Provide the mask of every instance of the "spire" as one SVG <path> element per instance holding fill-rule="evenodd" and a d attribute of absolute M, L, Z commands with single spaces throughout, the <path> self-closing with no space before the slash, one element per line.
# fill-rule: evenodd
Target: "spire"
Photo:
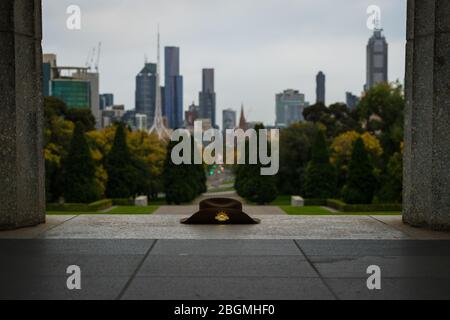
<path fill-rule="evenodd" d="M 242 103 L 241 108 L 241 112 L 239 124 L 239 128 L 243 130 L 247 130 L 247 122 L 245 118 L 244 110 L 244 106 Z"/>
<path fill-rule="evenodd" d="M 169 139 L 170 137 L 169 131 L 167 129 L 164 124 L 162 113 L 162 102 L 160 82 L 160 37 L 159 26 L 158 24 L 157 47 L 157 59 L 156 82 L 156 87 L 155 108 L 154 121 L 152 126 L 149 132 L 157 134 L 157 135 L 160 140 Z"/>

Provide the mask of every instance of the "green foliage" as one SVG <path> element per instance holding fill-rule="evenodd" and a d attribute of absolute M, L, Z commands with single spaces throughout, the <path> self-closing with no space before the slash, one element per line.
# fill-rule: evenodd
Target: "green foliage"
<path fill-rule="evenodd" d="M 66 119 L 73 122 L 74 123 L 81 123 L 86 131 L 90 131 L 95 130 L 96 122 L 94 117 L 90 109 L 69 109 L 66 113 Z"/>
<path fill-rule="evenodd" d="M 46 205 L 46 210 L 49 212 L 76 212 L 74 213 L 81 212 L 85 213 L 88 212 L 93 212 L 102 211 L 112 207 L 113 204 L 111 200 L 107 199 L 103 199 L 105 200 L 101 200 L 88 204 L 74 203 L 70 203 L 58 204 L 50 203 Z"/>
<path fill-rule="evenodd" d="M 297 194 L 304 194 L 304 174 L 307 165 L 311 158 L 311 152 L 312 144 L 318 128 L 312 123 L 308 122 L 306 123 L 296 123 L 287 128 L 282 130 L 280 134 L 280 167 L 279 172 L 277 175 L 277 188 L 281 194 L 288 194 L 292 195 Z"/>
<path fill-rule="evenodd" d="M 236 190 L 239 195 L 247 200 L 261 205 L 273 202 L 277 197 L 278 193 L 277 186 L 277 181 L 275 176 L 265 176 L 261 174 L 261 170 L 264 166 L 259 163 L 257 164 L 249 164 L 249 143 L 247 140 L 246 145 L 246 164 L 237 166 L 236 174 L 235 187 Z M 264 128 L 262 125 L 258 125 L 255 129 L 257 131 Z M 258 144 L 257 151 L 259 154 L 259 134 L 258 137 Z M 270 151 L 270 146 L 266 149 Z"/>
<path fill-rule="evenodd" d="M 370 89 L 361 100 L 359 109 L 361 120 L 366 123 L 367 129 L 370 133 L 378 135 L 384 152 L 384 160 L 387 163 L 393 154 L 400 151 L 400 145 L 403 140 L 404 112 L 405 101 L 403 94 L 403 89 L 400 84 L 391 85 L 387 83 L 381 83 Z"/>
<path fill-rule="evenodd" d="M 343 212 L 347 212 L 352 213 L 356 212 L 360 213 L 367 212 L 397 212 L 402 211 L 402 204 L 375 204 L 353 205 L 347 204 L 342 201 L 333 199 L 329 199 L 327 202 L 327 206 L 336 210 Z"/>
<path fill-rule="evenodd" d="M 73 203 L 90 203 L 99 199 L 100 197 L 95 182 L 95 165 L 91 155 L 91 153 L 85 138 L 82 125 L 76 124 L 72 139 L 69 153 L 64 163 L 64 197 L 66 202 Z"/>
<path fill-rule="evenodd" d="M 335 169 L 330 162 L 329 153 L 325 138 L 322 132 L 318 131 L 312 150 L 312 158 L 307 167 L 305 174 L 305 197 L 325 199 L 334 196 L 336 189 L 337 178 Z"/>
<path fill-rule="evenodd" d="M 305 120 L 317 124 L 323 125 L 326 129 L 326 133 L 328 138 L 334 137 L 344 132 L 354 130 L 360 129 L 358 122 L 357 113 L 351 112 L 345 104 L 340 103 L 332 104 L 328 109 L 323 103 L 317 103 L 305 109 L 303 113 Z"/>
<path fill-rule="evenodd" d="M 381 202 L 388 203 L 402 203 L 403 181 L 403 159 L 402 154 L 399 152 L 393 155 L 389 161 L 386 174 L 382 178 L 381 188 L 379 192 L 378 197 Z"/>
<path fill-rule="evenodd" d="M 122 124 L 119 124 L 116 129 L 116 133 L 112 147 L 105 160 L 105 167 L 108 175 L 108 179 L 106 187 L 106 196 L 109 198 L 130 198 L 135 196 L 138 185 L 141 181 L 137 178 L 139 173 L 133 165 L 134 163 L 129 151 L 126 139 L 126 130 Z"/>
<path fill-rule="evenodd" d="M 123 199 L 111 199 L 114 206 L 134 206 L 134 200 L 131 198 L 127 198 Z"/>
<path fill-rule="evenodd" d="M 189 203 L 202 193 L 206 191 L 206 177 L 203 165 L 187 164 L 175 165 L 172 161 L 171 157 L 172 149 L 179 143 L 172 141 L 168 143 L 166 157 L 163 172 L 164 184 L 164 188 L 166 196 L 166 200 L 168 204 L 174 204 L 178 205 L 184 203 Z M 194 146 L 193 139 L 192 141 L 192 146 Z M 192 152 L 192 157 L 195 155 Z"/>
<path fill-rule="evenodd" d="M 376 180 L 373 172 L 374 170 L 369 160 L 368 154 L 365 148 L 362 138 L 358 138 L 354 144 L 351 161 L 349 166 L 349 170 L 346 184 L 343 189 L 342 194 L 345 202 L 351 204 L 368 204 L 372 203 L 373 198 L 376 187 Z"/>

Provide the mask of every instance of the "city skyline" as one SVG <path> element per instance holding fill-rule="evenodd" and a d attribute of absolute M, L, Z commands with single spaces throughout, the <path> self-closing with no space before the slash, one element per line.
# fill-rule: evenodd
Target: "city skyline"
<path fill-rule="evenodd" d="M 249 1 L 239 4 L 198 1 L 188 5 L 174 0 L 164 3 L 156 1 L 152 3 L 136 0 L 132 7 L 116 1 L 79 2 L 83 15 L 83 25 L 81 31 L 70 31 L 64 28 L 66 19 L 65 10 L 70 1 L 48 1 L 44 5 L 44 51 L 58 53 L 60 65 L 82 65 L 90 48 L 101 40 L 103 44 L 100 66 L 101 92 L 114 92 L 117 103 L 125 104 L 127 109 L 134 109 L 134 90 L 136 71 L 142 69 L 145 53 L 149 62 L 155 62 L 153 56 L 157 22 L 161 22 L 162 36 L 162 46 L 176 46 L 181 48 L 181 73 L 184 79 L 183 109 L 187 110 L 188 104 L 194 101 L 199 104 L 198 93 L 201 88 L 202 68 L 212 68 L 216 69 L 217 123 L 222 123 L 222 110 L 232 108 L 238 111 L 242 102 L 246 107 L 246 115 L 249 121 L 258 120 L 268 124 L 274 124 L 274 94 L 292 88 L 306 94 L 306 101 L 315 102 L 315 76 L 320 69 L 327 75 L 327 103 L 345 102 L 345 92 L 350 91 L 360 95 L 365 83 L 366 65 L 366 45 L 373 32 L 366 27 L 368 1 L 346 1 L 344 5 L 333 1 L 323 0 L 325 6 L 317 6 L 315 1 Z M 384 0 L 377 2 L 382 11 L 382 25 L 390 47 L 389 56 L 389 79 L 404 81 L 405 1 L 393 3 Z M 233 23 L 225 22 L 219 12 L 233 17 Z M 130 24 L 117 23 L 127 16 L 134 18 Z M 231 15 L 239 5 L 241 15 Z M 204 21 L 197 19 L 198 15 L 206 15 Z M 171 7 L 177 7 L 176 13 L 171 11 Z M 114 25 L 105 23 L 114 20 Z M 177 19 L 181 13 L 184 18 Z"/>

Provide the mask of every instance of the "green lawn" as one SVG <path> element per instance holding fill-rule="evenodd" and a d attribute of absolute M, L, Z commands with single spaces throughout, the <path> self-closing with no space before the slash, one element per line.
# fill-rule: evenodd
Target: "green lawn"
<path fill-rule="evenodd" d="M 93 215 L 95 214 L 100 215 L 104 214 L 105 215 L 113 214 L 121 215 L 119 214 L 126 215 L 140 215 L 151 214 L 159 208 L 158 206 L 137 207 L 135 206 L 119 206 L 107 212 L 47 212 L 47 215 Z"/>
<path fill-rule="evenodd" d="M 288 205 L 282 205 L 278 206 L 289 215 L 341 215 L 357 216 L 359 215 L 366 216 L 368 215 L 373 216 L 380 215 L 378 216 L 391 215 L 401 215 L 401 212 L 332 212 L 328 210 L 318 206 L 293 207 Z"/>
<path fill-rule="evenodd" d="M 323 208 L 319 206 L 313 206 L 297 207 L 293 207 L 289 205 L 281 205 L 280 208 L 288 214 L 291 215 L 330 215 L 334 214 L 330 211 Z"/>
<path fill-rule="evenodd" d="M 208 190 L 207 192 L 210 193 L 216 193 L 223 192 L 234 191 L 234 187 L 220 187 L 218 188 L 213 188 Z"/>

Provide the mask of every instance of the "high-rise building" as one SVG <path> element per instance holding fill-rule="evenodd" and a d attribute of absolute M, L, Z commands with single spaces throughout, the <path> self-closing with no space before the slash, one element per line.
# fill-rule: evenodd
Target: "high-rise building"
<path fill-rule="evenodd" d="M 212 126 L 216 128 L 216 95 L 214 87 L 214 69 L 202 69 L 202 90 L 199 95 L 200 115 L 202 118 L 211 119 Z"/>
<path fill-rule="evenodd" d="M 223 128 L 222 126 L 223 131 L 231 129 L 235 129 L 237 124 L 236 122 L 237 120 L 237 115 L 235 110 L 231 109 L 226 109 L 224 110 L 223 111 L 222 121 L 223 123 Z"/>
<path fill-rule="evenodd" d="M 173 129 L 181 128 L 183 125 L 183 78 L 180 74 L 180 49 L 177 47 L 165 47 L 165 78 L 164 101 L 163 115 L 167 118 L 169 127 Z"/>
<path fill-rule="evenodd" d="M 91 97 L 90 90 L 91 90 L 89 81 L 83 80 L 79 80 L 71 78 L 59 78 L 51 81 L 50 95 L 57 98 L 61 100 L 66 104 L 69 109 L 91 109 Z"/>
<path fill-rule="evenodd" d="M 198 105 L 195 105 L 194 101 L 190 106 L 189 105 L 188 111 L 185 112 L 185 128 L 194 127 L 195 121 L 200 118 L 200 109 Z"/>
<path fill-rule="evenodd" d="M 286 127 L 295 122 L 304 121 L 303 112 L 307 105 L 305 101 L 305 95 L 296 90 L 288 89 L 283 92 L 276 95 L 276 127 Z"/>
<path fill-rule="evenodd" d="M 110 107 L 114 106 L 114 95 L 111 93 L 107 93 L 105 94 L 101 94 L 100 97 L 100 110 L 104 110 L 108 107 Z"/>
<path fill-rule="evenodd" d="M 56 63 L 56 55 L 52 54 L 43 54 L 43 95 L 56 97 L 65 102 L 68 108 L 76 108 L 80 109 L 85 108 L 90 109 L 96 121 L 96 127 L 100 129 L 102 121 L 100 109 L 99 76 L 99 72 L 90 72 L 89 68 L 77 67 L 58 67 Z"/>
<path fill-rule="evenodd" d="M 325 74 L 321 71 L 317 74 L 316 79 L 316 103 L 321 103 L 325 105 L 326 103 L 326 78 Z"/>
<path fill-rule="evenodd" d="M 143 68 L 136 77 L 135 103 L 136 113 L 139 114 L 145 114 L 147 117 L 147 124 L 149 125 L 153 123 L 154 115 L 155 111 L 156 91 L 156 72 L 157 66 L 153 63 L 145 63 Z"/>
<path fill-rule="evenodd" d="M 346 92 L 346 103 L 349 110 L 355 110 L 360 100 L 359 97 L 358 97 L 350 92 Z"/>
<path fill-rule="evenodd" d="M 369 40 L 367 47 L 367 75 L 366 79 L 365 92 L 371 88 L 377 84 L 383 82 L 388 82 L 388 44 L 385 37 L 382 34 L 382 29 L 376 28 L 373 35 Z"/>
<path fill-rule="evenodd" d="M 99 129 L 101 128 L 101 117 L 100 106 L 99 83 L 99 72 L 89 72 L 89 70 L 85 70 L 78 68 L 77 71 L 73 74 L 74 78 L 88 81 L 90 84 L 90 99 L 91 103 L 90 108 L 93 115 L 96 121 L 96 128 Z"/>
<path fill-rule="evenodd" d="M 147 116 L 146 114 L 136 114 L 135 117 L 135 124 L 136 130 L 141 131 L 145 131 L 148 129 Z"/>
<path fill-rule="evenodd" d="M 42 87 L 44 97 L 47 97 L 51 95 L 51 80 L 55 78 L 56 77 L 55 70 L 56 66 L 57 68 L 57 58 L 55 54 L 44 54 L 43 57 L 43 80 L 42 84 L 43 88 Z"/>

